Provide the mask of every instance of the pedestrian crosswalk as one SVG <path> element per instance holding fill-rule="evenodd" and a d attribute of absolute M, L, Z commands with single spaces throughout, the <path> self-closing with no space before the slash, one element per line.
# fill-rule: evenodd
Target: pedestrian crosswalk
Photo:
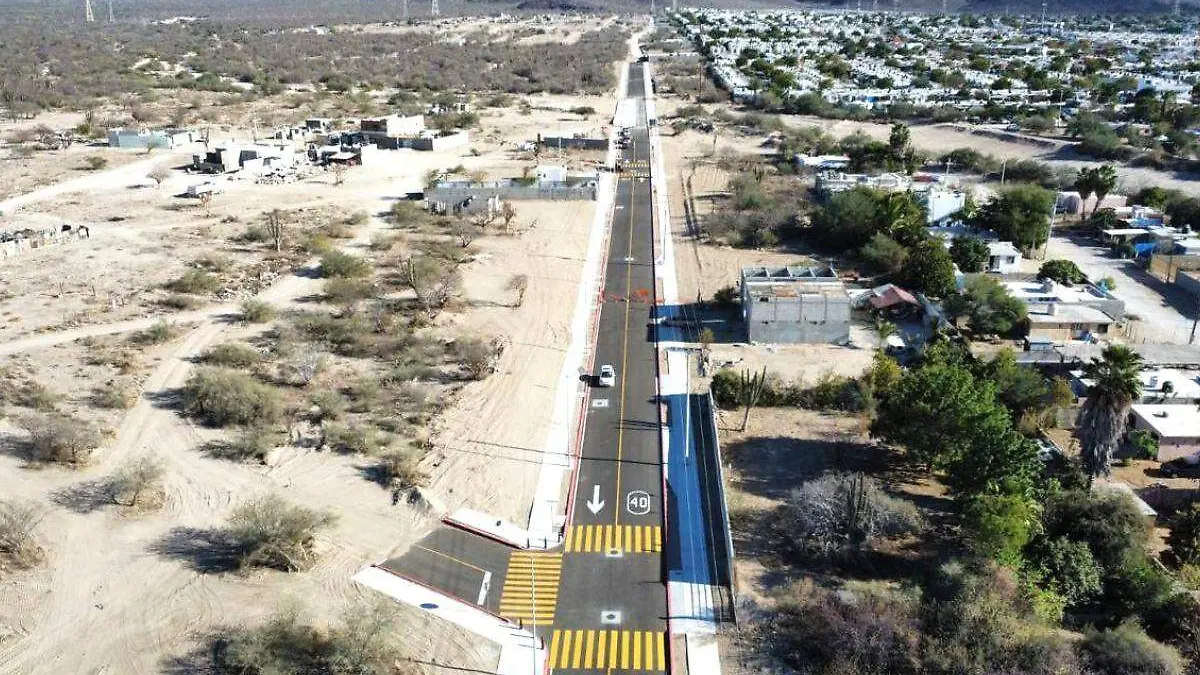
<path fill-rule="evenodd" d="M 660 553 L 662 549 L 662 535 L 660 526 L 640 525 L 577 525 L 568 528 L 564 549 L 566 553 L 610 553 L 618 551 L 624 553 Z"/>
<path fill-rule="evenodd" d="M 502 616 L 518 621 L 524 625 L 551 625 L 554 620 L 562 563 L 562 553 L 527 551 L 515 551 L 511 553 L 502 591 L 499 612 Z"/>
<path fill-rule="evenodd" d="M 665 633 L 661 631 L 598 630 L 554 630 L 549 645 L 549 665 L 552 670 L 575 670 L 666 671 Z"/>

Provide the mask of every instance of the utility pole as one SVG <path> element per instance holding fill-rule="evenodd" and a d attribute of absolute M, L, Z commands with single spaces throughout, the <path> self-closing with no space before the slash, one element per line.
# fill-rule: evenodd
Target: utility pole
<path fill-rule="evenodd" d="M 650 11 L 652 18 L 655 13 L 655 1 L 651 0 L 650 5 Z"/>
<path fill-rule="evenodd" d="M 85 0 L 85 21 L 89 23 L 95 22 L 95 19 L 91 2 L 91 0 Z"/>
<path fill-rule="evenodd" d="M 948 6 L 947 0 L 942 0 L 942 12 L 940 12 L 944 15 L 948 13 Z"/>
<path fill-rule="evenodd" d="M 1177 17 L 1180 16 L 1181 10 L 1180 4 L 1180 0 L 1174 0 L 1173 7 L 1173 15 Z"/>
<path fill-rule="evenodd" d="M 115 23 L 115 19 L 114 14 L 112 0 L 108 0 L 107 5 L 108 23 Z"/>
<path fill-rule="evenodd" d="M 1043 0 L 1041 7 L 1041 23 L 1044 28 L 1046 21 L 1047 3 Z"/>
<path fill-rule="evenodd" d="M 431 0 L 431 16 L 436 17 L 440 15 L 438 0 Z"/>
<path fill-rule="evenodd" d="M 409 6 L 408 0 L 402 0 L 402 12 L 403 22 L 407 24 L 410 21 Z"/>

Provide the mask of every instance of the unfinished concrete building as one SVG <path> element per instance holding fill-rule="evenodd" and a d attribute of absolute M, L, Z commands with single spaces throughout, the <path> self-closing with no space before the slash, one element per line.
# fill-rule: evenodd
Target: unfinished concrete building
<path fill-rule="evenodd" d="M 743 267 L 741 274 L 742 315 L 747 331 L 747 338 L 750 342 L 765 343 L 830 343 L 841 344 L 849 341 L 850 313 L 850 299 L 845 287 L 831 266 L 800 267 Z"/>

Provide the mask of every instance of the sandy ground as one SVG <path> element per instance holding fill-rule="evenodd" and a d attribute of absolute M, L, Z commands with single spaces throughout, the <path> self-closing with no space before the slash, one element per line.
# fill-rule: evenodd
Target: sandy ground
<path fill-rule="evenodd" d="M 525 203 L 515 203 L 521 220 L 537 219 L 539 225 L 518 237 L 492 237 L 478 243 L 480 253 L 465 274 L 467 281 L 465 292 L 474 306 L 468 313 L 453 317 L 454 324 L 464 331 L 486 337 L 505 335 L 511 340 L 502 357 L 498 372 L 481 382 L 471 383 L 461 391 L 454 405 L 435 421 L 431 462 L 439 467 L 431 489 L 450 511 L 459 506 L 476 508 L 523 525 L 528 519 L 556 393 L 555 388 L 570 337 L 569 330 L 596 202 Z M 513 274 L 526 274 L 530 288 L 520 308 L 514 308 L 515 294 L 504 289 Z"/>
<path fill-rule="evenodd" d="M 395 153 L 387 166 L 353 170 L 338 188 L 327 174 L 289 185 L 261 186 L 235 181 L 213 201 L 211 217 L 172 196 L 194 179 L 176 173 L 162 188 L 112 189 L 91 183 L 48 193 L 11 217 L 44 224 L 71 222 L 94 226 L 92 239 L 43 249 L 10 259 L 0 270 L 8 294 L 0 305 L 3 363 L 24 363 L 66 397 L 63 404 L 112 430 L 92 467 L 77 471 L 28 469 L 12 456 L 0 455 L 0 484 L 16 487 L 5 494 L 33 500 L 47 509 L 39 534 L 50 556 L 43 569 L 6 576 L 0 586 L 0 674 L 158 673 L 163 660 L 185 651 L 199 634 L 220 624 L 251 624 L 286 602 L 299 601 L 320 618 L 330 618 L 366 594 L 349 579 L 358 568 L 402 551 L 436 524 L 438 514 L 390 504 L 390 494 L 362 477 L 361 459 L 292 448 L 279 449 L 263 467 L 210 459 L 195 449 L 213 435 L 160 403 L 186 380 L 196 355 L 215 343 L 250 337 L 253 330 L 224 320 L 234 305 L 214 298 L 200 310 L 172 314 L 147 302 L 148 290 L 179 274 L 186 262 L 212 250 L 232 256 L 242 270 L 254 258 L 231 239 L 266 209 L 380 213 L 428 169 L 464 165 L 504 174 L 513 160 L 504 149 L 473 156 L 464 149 L 442 153 Z M 510 341 L 496 375 L 466 387 L 433 426 L 435 451 L 431 454 L 431 503 L 477 508 L 518 520 L 527 516 L 552 397 L 578 281 L 594 203 L 518 203 L 520 235 L 478 238 L 476 260 L 464 267 L 464 311 L 445 315 L 446 328 L 483 336 L 506 335 Z M 337 512 L 339 523 L 320 538 L 320 563 L 301 573 L 206 574 L 197 570 L 185 554 L 156 553 L 176 527 L 218 527 L 236 503 L 263 492 L 277 492 L 295 502 Z M 141 355 L 142 399 L 126 414 L 94 411 L 86 402 L 91 389 L 115 373 L 108 366 L 86 366 L 89 350 L 76 339 L 120 340 L 115 333 L 147 327 L 161 315 L 178 322 L 181 337 Z M 163 510 L 133 518 L 105 509 L 84 509 L 59 494 L 103 476 L 127 458 L 153 454 L 166 465 L 167 501 Z M 497 655 L 495 647 L 413 610 L 404 609 L 396 628 L 415 657 L 472 669 L 490 669 Z M 281 306 L 315 293 L 319 280 L 286 273 L 267 283 L 260 295 Z M 387 229 L 383 220 L 373 216 L 347 247 L 363 254 L 372 234 Z M 115 310 L 91 297 L 93 283 L 129 294 Z M 504 284 L 516 273 L 529 274 L 529 290 L 520 309 Z M 500 125 L 548 124 L 553 112 L 534 110 L 528 118 L 497 120 Z M 131 181 L 135 172 L 118 168 L 112 180 Z"/>

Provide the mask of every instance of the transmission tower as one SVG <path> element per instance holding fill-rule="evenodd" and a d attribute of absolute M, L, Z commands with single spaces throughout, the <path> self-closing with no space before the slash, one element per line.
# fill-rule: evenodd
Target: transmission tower
<path fill-rule="evenodd" d="M 404 24 L 409 22 L 409 7 L 408 0 L 402 0 L 402 15 Z"/>
<path fill-rule="evenodd" d="M 95 21 L 91 0 L 85 0 L 85 20 L 90 23 Z"/>
<path fill-rule="evenodd" d="M 1173 16 L 1179 16 L 1181 12 L 1180 0 L 1174 0 L 1173 7 Z"/>
<path fill-rule="evenodd" d="M 1044 28 L 1046 21 L 1047 3 L 1043 0 L 1041 7 L 1041 23 Z"/>
<path fill-rule="evenodd" d="M 942 14 L 944 15 L 948 13 L 947 0 L 942 0 Z"/>
<path fill-rule="evenodd" d="M 674 13 L 677 9 L 677 0 L 671 0 L 671 11 Z"/>
<path fill-rule="evenodd" d="M 877 14 L 878 10 L 878 0 L 872 0 L 872 12 Z"/>
<path fill-rule="evenodd" d="M 107 5 L 107 12 L 108 16 L 107 19 L 110 24 L 115 22 L 112 0 L 108 0 Z"/>
<path fill-rule="evenodd" d="M 440 13 L 438 4 L 438 0 L 431 0 L 431 16 L 435 17 L 440 16 Z"/>

